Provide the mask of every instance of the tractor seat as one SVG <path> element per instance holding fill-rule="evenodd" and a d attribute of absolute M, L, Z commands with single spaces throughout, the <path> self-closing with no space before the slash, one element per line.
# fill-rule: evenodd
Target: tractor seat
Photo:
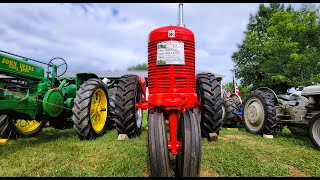
<path fill-rule="evenodd" d="M 280 94 L 279 96 L 278 94 L 278 98 L 289 101 L 297 101 L 299 96 L 295 94 L 289 95 Z"/>

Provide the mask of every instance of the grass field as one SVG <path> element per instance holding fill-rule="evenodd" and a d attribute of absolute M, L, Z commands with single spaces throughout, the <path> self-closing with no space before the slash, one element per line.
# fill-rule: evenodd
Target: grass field
<path fill-rule="evenodd" d="M 6 143 L 0 145 L 0 176 L 87 176 L 109 176 L 113 177 L 118 176 L 122 177 L 149 176 L 148 167 L 148 149 L 147 144 L 146 113 L 144 116 L 144 129 L 141 136 L 127 141 L 117 141 L 117 134 L 116 130 L 109 131 L 102 137 L 92 141 L 80 141 L 77 137 L 73 129 L 62 130 L 58 130 L 51 128 L 45 128 L 37 137 L 25 139 L 10 140 Z M 249 176 L 320 176 L 320 151 L 315 149 L 308 137 L 301 137 L 290 134 L 290 130 L 286 129 L 282 132 L 274 135 L 274 139 L 267 139 L 260 136 L 248 134 L 242 127 L 238 130 L 233 130 L 223 129 L 220 133 L 218 142 L 209 142 L 203 138 L 202 149 L 201 176 L 222 176 L 220 177 Z"/>

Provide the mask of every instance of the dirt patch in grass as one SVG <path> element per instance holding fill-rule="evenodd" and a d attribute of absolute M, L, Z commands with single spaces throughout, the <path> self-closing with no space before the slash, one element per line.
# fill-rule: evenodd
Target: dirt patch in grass
<path fill-rule="evenodd" d="M 289 165 L 288 165 L 290 176 L 295 177 L 309 177 L 309 175 L 303 172 L 297 168 L 293 166 Z"/>
<path fill-rule="evenodd" d="M 149 169 L 144 169 L 143 172 L 143 176 L 146 177 L 150 177 L 150 173 Z"/>
<path fill-rule="evenodd" d="M 261 163 L 268 163 L 269 162 L 267 158 L 268 157 L 263 157 L 265 156 L 261 157 L 258 157 L 258 159 L 259 159 Z"/>
<path fill-rule="evenodd" d="M 257 143 L 257 141 L 250 140 L 246 140 L 248 141 L 244 141 L 248 144 L 253 145 Z"/>
<path fill-rule="evenodd" d="M 220 136 L 219 139 L 221 139 L 225 141 L 232 140 L 237 139 L 235 140 L 245 139 L 249 136 L 247 135 L 223 135 L 225 136 Z"/>
<path fill-rule="evenodd" d="M 217 172 L 212 172 L 207 170 L 205 171 L 201 171 L 200 173 L 200 177 L 218 177 L 221 175 Z"/>

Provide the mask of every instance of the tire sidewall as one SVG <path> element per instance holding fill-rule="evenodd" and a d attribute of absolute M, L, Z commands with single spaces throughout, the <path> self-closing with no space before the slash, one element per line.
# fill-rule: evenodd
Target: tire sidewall
<path fill-rule="evenodd" d="M 243 123 L 246 129 L 250 132 L 254 134 L 263 134 L 263 131 L 265 127 L 267 120 L 267 114 L 266 110 L 267 108 L 265 103 L 263 99 L 257 94 L 250 94 L 246 99 L 244 103 L 243 114 Z M 254 99 L 259 100 L 262 105 L 263 109 L 264 117 L 261 128 L 255 131 L 250 128 L 247 123 L 249 123 L 246 119 L 246 113 L 247 109 L 246 107 L 246 103 L 252 99 Z"/>
<path fill-rule="evenodd" d="M 134 101 L 134 111 L 133 109 L 134 113 L 134 120 L 135 118 L 134 124 L 136 128 L 135 132 L 137 132 L 134 134 L 140 134 L 142 129 L 143 113 L 143 109 L 142 112 L 141 116 L 142 120 L 141 118 L 141 124 L 139 128 L 137 124 L 137 119 L 136 117 L 138 108 L 137 110 L 136 105 L 137 97 L 140 93 L 141 97 L 140 101 L 142 101 L 142 89 L 138 82 L 138 79 L 136 83 L 136 88 L 134 93 L 135 93 L 134 99 L 133 103 Z"/>
<path fill-rule="evenodd" d="M 312 118 L 309 124 L 309 135 L 312 142 L 317 149 L 320 150 L 320 144 L 317 143 L 314 137 L 314 134 L 312 132 L 313 126 L 316 121 L 320 121 L 320 114 L 318 114 Z"/>

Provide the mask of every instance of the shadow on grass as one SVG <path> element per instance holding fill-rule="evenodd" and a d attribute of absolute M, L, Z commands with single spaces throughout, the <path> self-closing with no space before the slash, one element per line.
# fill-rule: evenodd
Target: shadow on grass
<path fill-rule="evenodd" d="M 68 139 L 72 139 L 76 137 L 77 139 L 77 136 L 73 129 L 60 130 L 49 128 L 44 128 L 39 134 L 34 137 L 26 138 L 21 138 L 9 140 L 7 143 L 3 144 L 0 145 L 0 156 L 5 157 L 9 154 L 11 154 L 17 151 L 30 147 L 35 147 L 40 145 L 58 140 L 60 141 L 60 140 L 64 141 Z"/>
<path fill-rule="evenodd" d="M 297 135 L 289 133 L 280 132 L 276 132 L 275 134 L 274 132 L 274 137 L 277 138 L 287 139 L 293 142 L 294 142 L 295 145 L 300 146 L 308 146 L 314 148 L 314 145 L 313 145 L 309 136 Z M 297 141 L 298 139 L 298 143 Z"/>
<path fill-rule="evenodd" d="M 307 146 L 313 148 L 314 148 L 314 146 L 311 141 L 309 136 L 297 135 L 291 133 L 287 131 L 287 132 L 283 130 L 284 131 L 277 131 L 273 133 L 274 137 L 275 138 L 277 142 L 282 141 L 287 141 L 296 145 L 297 146 Z M 245 128 L 239 128 L 239 131 L 244 132 L 249 134 L 254 135 L 254 134 L 249 133 Z M 262 136 L 262 135 L 255 135 L 257 136 L 263 137 Z"/>

